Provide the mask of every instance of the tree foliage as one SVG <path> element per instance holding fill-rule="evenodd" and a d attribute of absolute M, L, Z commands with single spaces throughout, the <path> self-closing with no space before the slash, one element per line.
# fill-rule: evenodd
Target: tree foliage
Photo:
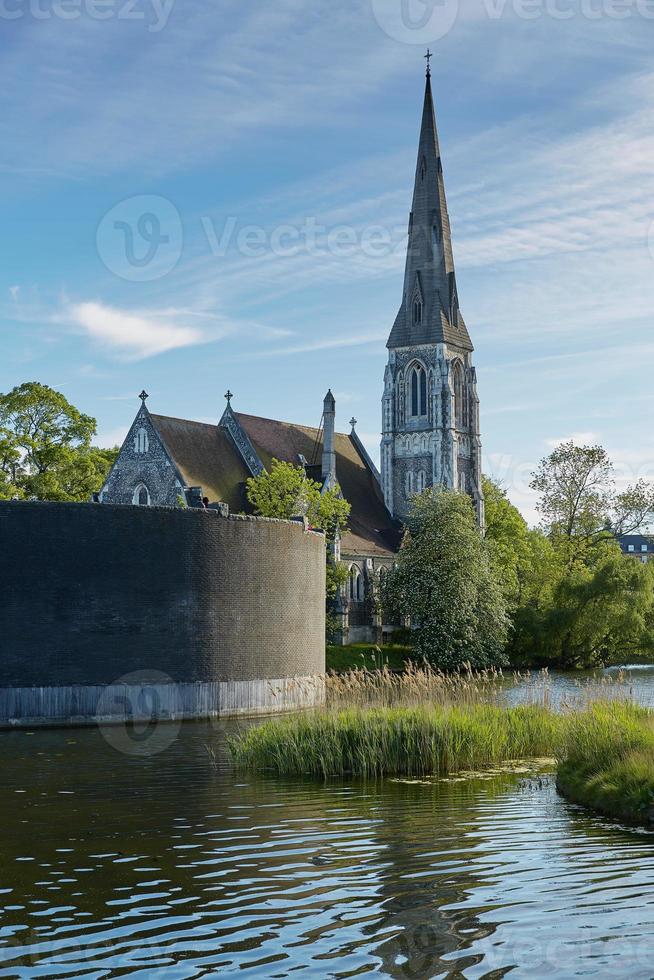
<path fill-rule="evenodd" d="M 560 444 L 548 457 L 542 460 L 533 476 L 531 487 L 539 493 L 538 509 L 542 518 L 543 528 L 551 539 L 567 547 L 572 561 L 584 550 L 596 544 L 599 540 L 633 532 L 642 527 L 654 510 L 654 489 L 643 480 L 621 491 L 617 491 L 613 471 L 613 466 L 605 450 L 600 446 L 576 446 L 572 441 Z"/>
<path fill-rule="evenodd" d="M 306 516 L 310 524 L 325 531 L 328 540 L 333 541 L 337 533 L 346 528 L 351 506 L 343 497 L 338 486 L 323 492 L 320 484 L 307 477 L 302 467 L 274 459 L 270 470 L 247 480 L 247 493 L 249 502 L 260 516 L 283 519 Z"/>
<path fill-rule="evenodd" d="M 36 382 L 27 382 L 0 396 L 0 497 L 36 498 L 41 500 L 84 501 L 101 488 L 108 470 L 116 458 L 117 450 L 100 449 L 92 446 L 91 441 L 96 432 L 96 420 L 78 411 L 60 392 Z"/>
<path fill-rule="evenodd" d="M 531 485 L 539 492 L 538 509 L 542 518 L 542 528 L 531 531 L 501 489 L 488 480 L 485 484 L 489 545 L 512 617 L 510 652 L 513 663 L 572 669 L 592 667 L 625 660 L 634 655 L 654 654 L 654 568 L 623 556 L 615 535 L 637 531 L 650 518 L 654 503 L 653 489 L 642 481 L 620 492 L 616 489 L 611 462 L 603 447 L 562 444 L 541 462 Z"/>
<path fill-rule="evenodd" d="M 478 530 L 471 502 L 466 494 L 435 487 L 413 498 L 397 568 L 385 578 L 384 601 L 385 607 L 411 619 L 417 651 L 422 657 L 442 669 L 458 669 L 468 662 L 476 669 L 504 665 L 508 628 L 508 619 L 500 579 L 489 548 Z"/>
<path fill-rule="evenodd" d="M 320 484 L 307 477 L 303 468 L 283 461 L 273 460 L 271 470 L 247 480 L 247 493 L 249 502 L 260 516 L 282 519 L 289 519 L 300 516 L 306 516 L 310 524 L 323 530 L 329 546 L 333 545 L 336 537 L 346 528 L 351 506 L 344 498 L 338 486 L 323 491 Z M 332 550 L 330 546 L 328 553 L 326 588 L 328 599 L 333 599 L 347 578 L 347 567 L 332 560 Z"/>

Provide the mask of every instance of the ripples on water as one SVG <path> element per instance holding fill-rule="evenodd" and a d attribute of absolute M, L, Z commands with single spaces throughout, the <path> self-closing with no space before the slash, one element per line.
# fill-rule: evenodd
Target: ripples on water
<path fill-rule="evenodd" d="M 231 975 L 273 978 L 378 975 L 402 978 L 536 976 L 652 977 L 654 942 L 654 835 L 619 828 L 558 800 L 550 776 L 497 774 L 465 781 L 357 783 L 233 778 L 224 755 L 224 734 L 205 724 L 189 724 L 162 755 L 142 758 L 118 754 L 97 731 L 0 733 L 0 765 L 3 776 L 0 857 L 0 977 L 90 977 L 186 978 Z M 207 742 L 217 748 L 218 768 L 209 764 Z"/>

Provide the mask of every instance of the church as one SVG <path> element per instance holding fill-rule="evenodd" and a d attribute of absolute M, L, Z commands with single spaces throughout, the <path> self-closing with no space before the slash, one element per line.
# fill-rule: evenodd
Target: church
<path fill-rule="evenodd" d="M 337 557 L 349 567 L 349 578 L 337 605 L 340 643 L 379 642 L 389 625 L 383 623 L 376 599 L 383 574 L 392 567 L 401 541 L 402 523 L 413 495 L 438 484 L 470 494 L 480 527 L 484 526 L 479 405 L 471 339 L 460 309 L 430 73 L 428 66 L 411 211 L 408 226 L 408 243 L 402 301 L 389 336 L 382 406 L 381 473 L 377 469 L 356 432 L 355 419 L 349 433 L 336 432 L 336 403 L 330 390 L 324 398 L 320 428 L 248 415 L 235 410 L 228 390 L 226 408 L 217 426 L 150 413 L 145 392 L 141 395 L 142 404 L 99 497 L 100 502 L 144 506 L 204 506 L 239 513 L 252 512 L 246 494 L 246 480 L 267 470 L 275 459 L 299 465 L 326 489 L 338 484 L 351 506 L 349 525 L 338 546 Z"/>

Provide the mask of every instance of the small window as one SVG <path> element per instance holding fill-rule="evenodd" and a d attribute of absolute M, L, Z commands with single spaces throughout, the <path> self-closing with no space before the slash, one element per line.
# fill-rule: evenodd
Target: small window
<path fill-rule="evenodd" d="M 149 450 L 149 441 L 147 432 L 145 428 L 142 427 L 138 429 L 135 435 L 134 442 L 134 451 L 138 454 L 147 454 Z"/>
<path fill-rule="evenodd" d="M 406 493 L 407 497 L 412 495 L 414 491 L 414 477 L 413 472 L 409 471 L 406 475 L 405 483 Z"/>
<path fill-rule="evenodd" d="M 463 471 L 459 473 L 459 489 L 463 492 L 467 491 L 467 474 Z"/>
<path fill-rule="evenodd" d="M 641 561 L 643 564 L 647 564 L 648 562 L 648 558 L 644 556 L 642 558 L 641 556 Z"/>
<path fill-rule="evenodd" d="M 641 552 L 645 553 L 648 552 L 648 545 L 646 544 L 641 546 Z"/>
<path fill-rule="evenodd" d="M 417 492 L 422 493 L 426 488 L 427 479 L 425 471 L 421 470 L 418 474 L 417 483 Z"/>
<path fill-rule="evenodd" d="M 628 547 L 628 551 L 631 553 L 635 552 L 635 546 L 633 545 L 629 545 Z"/>
<path fill-rule="evenodd" d="M 151 502 L 150 494 L 147 487 L 143 484 L 141 484 L 134 490 L 133 503 L 138 506 L 150 506 Z"/>

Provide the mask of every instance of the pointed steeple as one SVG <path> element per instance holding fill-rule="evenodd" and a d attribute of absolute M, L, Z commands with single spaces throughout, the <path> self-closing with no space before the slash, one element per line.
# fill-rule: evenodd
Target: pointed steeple
<path fill-rule="evenodd" d="M 473 350 L 472 344 L 459 309 L 449 221 L 431 83 L 431 73 L 428 67 L 411 215 L 409 219 L 409 233 L 403 301 L 387 344 L 390 349 L 424 344 L 447 343 L 464 350 Z"/>

